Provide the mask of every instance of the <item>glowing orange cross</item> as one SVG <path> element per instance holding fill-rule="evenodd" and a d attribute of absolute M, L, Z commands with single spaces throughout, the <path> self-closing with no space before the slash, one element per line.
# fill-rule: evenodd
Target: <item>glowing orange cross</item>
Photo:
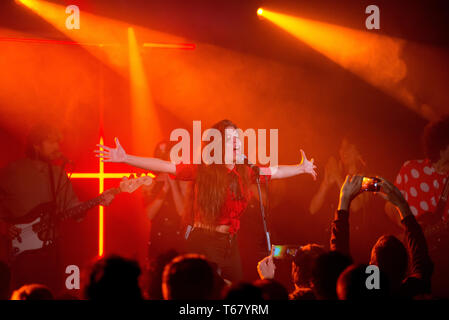
<path fill-rule="evenodd" d="M 99 172 L 95 173 L 72 173 L 71 178 L 78 179 L 99 179 L 99 195 L 104 191 L 104 179 L 121 179 L 126 176 L 137 175 L 137 173 L 104 173 L 104 163 L 100 158 L 99 163 Z M 98 256 L 103 256 L 104 252 L 104 207 L 100 205 L 99 208 L 99 227 L 98 250 Z M 100 144 L 103 145 L 103 137 L 100 137 Z M 154 178 L 153 174 L 149 173 L 149 177 L 150 176 Z M 100 150 L 104 150 L 101 147 Z"/>

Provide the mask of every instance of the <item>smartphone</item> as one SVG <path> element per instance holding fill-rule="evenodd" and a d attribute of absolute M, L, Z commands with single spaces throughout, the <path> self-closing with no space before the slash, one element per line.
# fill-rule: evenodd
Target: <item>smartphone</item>
<path fill-rule="evenodd" d="M 277 259 L 294 258 L 297 252 L 302 246 L 294 245 L 272 245 L 271 249 L 271 253 L 272 257 Z"/>
<path fill-rule="evenodd" d="M 362 181 L 361 191 L 375 192 L 379 192 L 380 190 L 381 185 L 381 181 L 379 178 L 373 177 L 364 177 Z"/>

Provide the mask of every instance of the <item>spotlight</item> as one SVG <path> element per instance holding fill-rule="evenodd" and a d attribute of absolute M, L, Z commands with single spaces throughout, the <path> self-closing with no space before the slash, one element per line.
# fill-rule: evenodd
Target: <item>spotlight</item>
<path fill-rule="evenodd" d="M 263 13 L 263 9 L 261 8 L 260 7 L 257 11 L 257 15 L 261 16 Z"/>
<path fill-rule="evenodd" d="M 20 5 L 23 5 L 29 7 L 34 4 L 33 1 L 34 0 L 15 0 L 14 2 Z"/>

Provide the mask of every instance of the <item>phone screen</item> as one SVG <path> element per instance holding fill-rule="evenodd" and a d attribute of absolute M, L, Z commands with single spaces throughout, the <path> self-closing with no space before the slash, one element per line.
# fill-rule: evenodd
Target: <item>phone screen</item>
<path fill-rule="evenodd" d="M 295 245 L 272 245 L 271 250 L 271 254 L 273 258 L 281 259 L 284 258 L 293 258 L 296 254 L 296 253 L 301 246 Z"/>
<path fill-rule="evenodd" d="M 381 180 L 377 178 L 364 177 L 362 181 L 362 185 L 361 190 L 364 191 L 375 192 L 379 192 L 380 190 L 380 184 Z"/>

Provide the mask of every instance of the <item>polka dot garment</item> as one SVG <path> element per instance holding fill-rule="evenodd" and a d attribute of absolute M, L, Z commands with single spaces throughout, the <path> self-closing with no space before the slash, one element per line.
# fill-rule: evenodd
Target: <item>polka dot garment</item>
<path fill-rule="evenodd" d="M 430 160 L 411 160 L 405 162 L 401 168 L 399 173 L 396 178 L 395 184 L 402 193 L 409 204 L 412 212 L 416 217 L 428 211 L 433 212 L 436 208 L 439 199 L 447 179 L 449 175 L 444 175 L 438 174 L 432 166 Z M 445 210 L 445 218 L 449 217 L 449 200 Z"/>

